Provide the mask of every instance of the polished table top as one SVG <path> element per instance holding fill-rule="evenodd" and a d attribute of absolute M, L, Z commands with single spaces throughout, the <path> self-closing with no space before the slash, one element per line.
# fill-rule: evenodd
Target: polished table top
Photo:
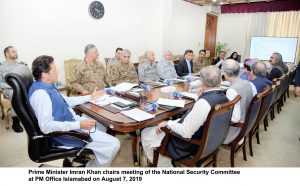
<path fill-rule="evenodd" d="M 120 132 L 132 132 L 158 123 L 171 117 L 184 112 L 191 108 L 195 102 L 191 99 L 179 98 L 185 100 L 185 108 L 178 108 L 174 110 L 170 111 L 164 109 L 158 108 L 157 112 L 148 112 L 151 114 L 155 115 L 155 118 L 141 122 L 136 121 L 127 117 L 120 113 L 115 114 L 107 110 L 102 108 L 102 107 L 92 103 L 85 103 L 81 105 L 76 106 L 76 109 L 85 114 L 96 120 L 106 126 L 111 128 L 113 130 Z M 156 100 L 159 98 L 169 98 L 169 94 L 162 93 L 159 88 L 152 88 L 147 95 L 148 99 L 148 103 Z M 180 83 L 173 85 L 176 87 L 176 91 L 181 92 L 188 92 L 189 87 L 189 83 Z"/>

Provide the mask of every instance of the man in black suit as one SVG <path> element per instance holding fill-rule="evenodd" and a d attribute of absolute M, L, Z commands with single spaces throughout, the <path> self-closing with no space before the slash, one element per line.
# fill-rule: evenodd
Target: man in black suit
<path fill-rule="evenodd" d="M 176 68 L 176 73 L 177 71 L 178 76 L 184 76 L 188 75 L 193 72 L 193 65 L 192 61 L 193 57 L 193 51 L 191 50 L 186 50 L 184 54 L 184 59 L 180 62 L 179 63 Z"/>
<path fill-rule="evenodd" d="M 218 57 L 214 59 L 213 64 L 214 65 L 218 66 L 220 70 L 221 68 L 222 70 L 222 65 L 225 60 L 226 52 L 224 51 L 220 51 Z"/>

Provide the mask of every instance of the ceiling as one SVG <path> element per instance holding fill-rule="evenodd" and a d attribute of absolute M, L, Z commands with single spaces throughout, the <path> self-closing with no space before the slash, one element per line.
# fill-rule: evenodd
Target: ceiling
<path fill-rule="evenodd" d="M 247 3 L 262 2 L 266 2 L 275 1 L 273 0 L 183 0 L 200 6 L 209 5 L 217 6 L 227 4 L 232 4 Z"/>

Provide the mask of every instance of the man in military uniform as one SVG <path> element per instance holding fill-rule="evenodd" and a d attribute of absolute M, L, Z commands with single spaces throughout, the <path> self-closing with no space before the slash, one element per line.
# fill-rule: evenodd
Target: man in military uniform
<path fill-rule="evenodd" d="M 139 81 L 144 82 L 157 81 L 160 79 L 158 73 L 157 66 L 157 62 L 153 60 L 155 60 L 155 55 L 153 51 L 146 51 L 145 54 L 145 61 L 141 62 L 138 67 L 138 69 Z"/>
<path fill-rule="evenodd" d="M 120 83 L 126 82 L 131 83 L 137 83 L 139 82 L 137 73 L 134 66 L 130 61 L 131 52 L 129 50 L 125 49 L 124 49 L 121 54 L 120 57 L 120 61 L 119 61 L 115 64 L 112 67 L 111 73 L 111 77 L 112 83 L 114 86 Z"/>
<path fill-rule="evenodd" d="M 115 56 L 110 59 L 109 60 L 107 63 L 107 65 L 111 65 L 116 64 L 119 60 L 120 62 L 120 56 L 122 52 L 123 49 L 121 48 L 117 48 L 115 52 Z"/>
<path fill-rule="evenodd" d="M 1 63 L 0 64 L 0 86 L 3 91 L 3 96 L 6 98 L 11 100 L 13 95 L 13 91 L 11 87 L 5 82 L 5 78 L 6 74 L 10 73 L 12 69 L 16 68 L 21 65 L 26 66 L 28 65 L 24 62 L 18 61 L 16 61 L 18 58 L 17 50 L 12 46 L 9 46 L 4 49 L 4 55 L 6 59 L 7 60 Z M 20 121 L 13 109 L 12 107 L 11 109 L 11 113 L 13 122 L 12 129 L 16 132 L 18 133 L 23 132 L 23 128 L 20 125 Z"/>
<path fill-rule="evenodd" d="M 84 53 L 85 51 L 85 57 L 83 61 L 76 65 L 73 71 L 73 77 L 71 82 L 72 90 L 82 94 L 91 94 L 95 89 L 99 90 L 108 87 L 112 86 L 109 75 L 107 73 L 103 65 L 97 60 L 99 53 L 95 45 L 92 44 L 88 44 L 85 48 Z"/>
<path fill-rule="evenodd" d="M 206 51 L 203 49 L 199 51 L 199 56 L 194 60 L 193 61 L 193 73 L 197 73 L 204 67 L 209 65 L 209 62 L 207 58 L 206 57 Z"/>

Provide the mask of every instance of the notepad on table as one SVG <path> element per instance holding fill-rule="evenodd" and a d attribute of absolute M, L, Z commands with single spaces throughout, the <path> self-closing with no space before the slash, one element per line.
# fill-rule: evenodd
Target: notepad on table
<path fill-rule="evenodd" d="M 136 84 L 124 82 L 125 83 L 121 83 L 115 86 L 116 87 L 111 87 L 112 90 L 119 92 L 127 91 L 133 88 L 134 87 L 138 86 L 138 84 Z"/>
<path fill-rule="evenodd" d="M 110 96 L 105 94 L 105 95 L 100 98 L 99 99 L 90 101 L 92 103 L 96 104 L 100 106 L 102 106 L 118 102 L 122 102 L 120 103 L 127 105 L 128 107 L 132 105 L 134 103 L 132 102 L 118 97 L 112 96 Z"/>
<path fill-rule="evenodd" d="M 157 102 L 158 104 L 172 106 L 179 107 L 183 108 L 185 104 L 185 100 L 176 100 L 163 98 L 159 98 Z"/>
<path fill-rule="evenodd" d="M 134 108 L 134 109 L 123 111 L 121 111 L 122 114 L 126 116 L 139 122 L 146 120 L 151 119 L 155 117 L 155 115 L 150 114 L 137 108 Z"/>
<path fill-rule="evenodd" d="M 180 93 L 184 96 L 182 97 L 185 97 L 191 99 L 197 100 L 198 99 L 198 95 L 195 93 L 185 92 Z"/>

